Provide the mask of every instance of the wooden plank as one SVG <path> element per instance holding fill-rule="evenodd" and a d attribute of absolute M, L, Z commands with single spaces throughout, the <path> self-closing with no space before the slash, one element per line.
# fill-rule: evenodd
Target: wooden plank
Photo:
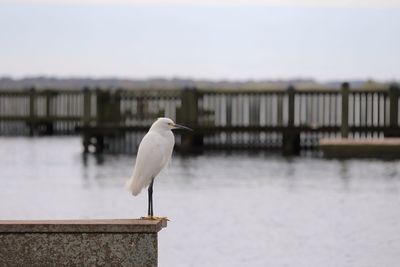
<path fill-rule="evenodd" d="M 349 158 L 354 157 L 371 158 L 400 158 L 400 138 L 369 139 L 351 139 L 346 138 L 342 139 L 321 139 L 319 142 L 319 146 L 323 153 L 325 157 L 332 158 Z"/>

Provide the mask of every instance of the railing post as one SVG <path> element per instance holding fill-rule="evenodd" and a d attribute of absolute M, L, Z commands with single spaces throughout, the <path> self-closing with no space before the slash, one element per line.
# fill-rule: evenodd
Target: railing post
<path fill-rule="evenodd" d="M 104 126 L 105 126 L 106 122 L 106 116 L 107 102 L 109 102 L 109 93 L 98 88 L 96 90 L 96 126 L 100 128 Z M 94 146 L 95 146 L 95 153 L 102 153 L 104 149 L 104 138 L 103 134 L 100 129 L 100 131 L 99 131 L 92 136 L 96 139 Z"/>
<path fill-rule="evenodd" d="M 389 88 L 389 104 L 390 102 L 389 111 L 389 131 L 385 133 L 385 137 L 398 137 L 398 134 L 396 134 L 396 130 L 399 126 L 398 124 L 398 120 L 399 116 L 398 111 L 399 106 L 398 105 L 399 92 L 399 88 L 397 84 L 392 84 Z"/>
<path fill-rule="evenodd" d="M 142 123 L 145 117 L 146 110 L 144 98 L 143 96 L 140 96 L 136 98 L 137 102 L 137 111 L 136 118 Z"/>
<path fill-rule="evenodd" d="M 119 126 L 121 125 L 122 118 L 121 113 L 121 90 L 119 89 L 113 92 L 110 92 L 110 101 L 108 109 L 109 121 L 113 124 Z"/>
<path fill-rule="evenodd" d="M 103 93 L 101 89 L 97 88 L 96 89 L 95 93 L 96 97 L 96 116 L 95 118 L 96 126 L 100 126 L 102 120 L 103 114 L 102 116 L 103 110 L 103 99 L 102 95 Z"/>
<path fill-rule="evenodd" d="M 104 142 L 106 134 L 115 136 L 118 131 L 109 134 L 105 132 L 103 128 L 112 128 L 120 126 L 121 122 L 120 97 L 120 91 L 102 90 L 96 89 L 97 106 L 97 110 L 96 125 L 99 128 L 97 132 L 94 136 L 96 140 L 95 149 L 97 154 L 103 152 L 105 146 Z"/>
<path fill-rule="evenodd" d="M 91 116 L 91 93 L 87 87 L 86 86 L 83 90 L 83 131 L 82 136 L 83 136 L 82 140 L 84 149 L 84 153 L 88 153 L 89 151 L 90 139 L 90 135 L 88 134 L 88 130 L 85 128 L 90 126 Z"/>
<path fill-rule="evenodd" d="M 50 116 L 50 110 L 51 100 L 51 96 L 53 92 L 52 92 L 48 90 L 49 91 L 45 91 L 46 105 L 46 120 L 48 120 Z"/>
<path fill-rule="evenodd" d="M 116 126 L 120 124 L 121 117 L 120 108 L 120 98 L 119 91 L 111 92 L 113 91 L 97 90 L 97 124 L 103 126 L 107 125 L 111 125 Z"/>
<path fill-rule="evenodd" d="M 293 86 L 289 86 L 287 90 L 288 96 L 288 126 L 290 127 L 294 127 L 294 113 L 295 107 L 294 109 L 295 101 L 295 90 Z"/>
<path fill-rule="evenodd" d="M 36 122 L 36 118 L 35 109 L 36 111 L 35 102 L 36 92 L 34 87 L 33 87 L 29 89 L 29 123 L 28 121 L 29 128 L 29 132 L 30 136 L 33 136 Z"/>
<path fill-rule="evenodd" d="M 194 149 L 202 146 L 203 142 L 203 136 L 196 132 L 198 116 L 198 93 L 196 88 L 183 88 L 181 96 L 181 101 L 182 103 L 179 116 L 179 123 L 186 125 L 194 129 L 194 132 L 182 132 L 181 147 L 181 151 L 186 152 L 193 151 Z"/>
<path fill-rule="evenodd" d="M 349 83 L 345 82 L 342 85 L 341 89 L 342 105 L 341 103 L 342 108 L 341 117 L 341 137 L 344 138 L 348 138 L 349 130 L 348 118 L 349 96 Z"/>
<path fill-rule="evenodd" d="M 91 93 L 89 89 L 90 88 L 85 87 L 83 90 L 83 125 L 86 126 L 90 125 L 91 117 Z"/>
<path fill-rule="evenodd" d="M 283 133 L 283 137 L 282 141 L 283 151 L 284 155 L 294 155 L 299 154 L 300 150 L 300 136 L 299 132 L 296 131 L 294 123 L 295 99 L 295 90 L 293 86 L 289 86 L 287 90 L 288 100 L 288 123 L 286 129 Z"/>
<path fill-rule="evenodd" d="M 51 108 L 50 110 L 51 104 L 51 100 L 55 92 L 51 90 L 47 90 L 45 91 L 44 92 L 46 101 L 46 105 L 45 124 L 45 134 L 48 135 L 52 135 L 53 133 L 53 120 L 51 117 Z"/>
<path fill-rule="evenodd" d="M 398 104 L 399 90 L 399 86 L 398 88 L 397 84 L 392 84 L 389 89 L 390 107 L 390 126 L 391 128 L 395 128 L 398 127 Z"/>

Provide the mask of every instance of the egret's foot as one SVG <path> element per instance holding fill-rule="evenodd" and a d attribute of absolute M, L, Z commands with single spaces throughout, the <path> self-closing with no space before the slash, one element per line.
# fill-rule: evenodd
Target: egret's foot
<path fill-rule="evenodd" d="M 161 217 L 156 216 L 152 216 L 154 220 L 164 220 L 168 221 L 170 220 L 166 217 L 163 217 L 159 216 Z"/>
<path fill-rule="evenodd" d="M 150 216 L 144 216 L 146 217 L 141 217 L 141 219 L 146 220 L 164 220 L 168 221 L 170 220 L 166 217 Z"/>

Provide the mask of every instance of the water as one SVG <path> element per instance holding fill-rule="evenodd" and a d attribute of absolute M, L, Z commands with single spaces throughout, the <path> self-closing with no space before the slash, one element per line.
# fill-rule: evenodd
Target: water
<path fill-rule="evenodd" d="M 221 154 L 210 153 L 195 157 L 175 157 L 169 168 L 157 178 L 155 185 L 155 214 L 171 218 L 168 227 L 159 233 L 159 266 L 372 266 L 396 266 L 400 260 L 400 161 L 358 160 L 340 161 L 306 157 L 298 157 L 290 159 L 262 154 Z M 81 140 L 76 137 L 62 138 L 0 138 L 0 219 L 62 219 L 85 218 L 130 218 L 143 216 L 147 210 L 146 193 L 135 199 L 122 189 L 126 179 L 131 173 L 134 161 L 132 156 L 105 156 L 99 159 L 91 155 L 84 159 L 81 153 Z"/>

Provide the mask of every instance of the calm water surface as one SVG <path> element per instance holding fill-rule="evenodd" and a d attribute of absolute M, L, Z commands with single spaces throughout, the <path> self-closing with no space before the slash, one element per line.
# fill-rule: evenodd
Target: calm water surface
<path fill-rule="evenodd" d="M 358 160 L 340 161 L 306 157 L 286 158 L 261 154 L 209 154 L 193 157 L 181 157 L 175 156 L 169 168 L 158 177 L 155 184 L 155 214 L 170 217 L 170 224 L 159 235 L 159 266 L 165 266 L 374 266 L 398 266 L 400 259 L 400 161 Z M 100 159 L 90 155 L 85 160 L 81 153 L 81 140 L 76 137 L 62 138 L 0 138 L 0 219 L 139 218 L 147 212 L 146 193 L 134 198 L 122 188 L 132 171 L 134 156 L 106 156 Z"/>

